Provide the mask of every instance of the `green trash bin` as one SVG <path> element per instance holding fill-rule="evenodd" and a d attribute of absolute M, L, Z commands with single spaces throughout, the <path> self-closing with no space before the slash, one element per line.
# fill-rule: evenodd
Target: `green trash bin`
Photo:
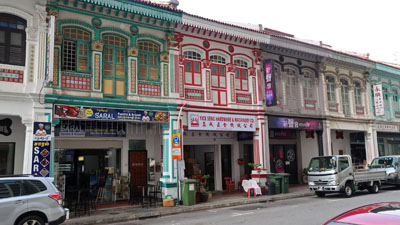
<path fill-rule="evenodd" d="M 183 205 L 194 205 L 196 202 L 196 188 L 198 180 L 192 179 L 185 179 L 180 181 L 181 187 L 181 197 Z"/>
<path fill-rule="evenodd" d="M 282 177 L 277 174 L 274 175 L 275 183 L 275 194 L 278 194 L 282 193 Z"/>
<path fill-rule="evenodd" d="M 280 188 L 281 186 L 281 193 L 288 193 L 289 191 L 289 178 L 290 174 L 286 173 L 279 173 L 275 175 L 280 178 L 281 183 Z"/>

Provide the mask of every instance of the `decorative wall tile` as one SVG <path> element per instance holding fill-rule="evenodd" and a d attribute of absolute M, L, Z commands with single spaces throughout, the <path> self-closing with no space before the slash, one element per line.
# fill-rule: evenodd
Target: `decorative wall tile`
<path fill-rule="evenodd" d="M 19 83 L 23 83 L 24 71 L 20 70 L 1 69 L 0 69 L 0 81 L 10 82 Z"/>
<path fill-rule="evenodd" d="M 62 76 L 62 87 L 65 88 L 79 89 L 86 90 L 90 90 L 90 86 L 91 82 L 90 83 L 90 78 L 81 77 L 73 76 Z"/>
<path fill-rule="evenodd" d="M 204 100 L 204 90 L 192 89 L 185 89 L 185 97 L 186 99 L 197 100 Z"/>
<path fill-rule="evenodd" d="M 161 96 L 161 85 L 156 85 L 141 83 L 139 83 L 138 86 L 138 92 L 140 95 L 157 96 Z"/>
<path fill-rule="evenodd" d="M 163 66 L 164 83 L 164 96 L 169 96 L 168 90 L 169 86 L 168 73 L 168 66 L 169 65 L 165 64 Z"/>
<path fill-rule="evenodd" d="M 237 93 L 236 94 L 236 102 L 242 104 L 252 104 L 252 96 L 251 94 Z"/>

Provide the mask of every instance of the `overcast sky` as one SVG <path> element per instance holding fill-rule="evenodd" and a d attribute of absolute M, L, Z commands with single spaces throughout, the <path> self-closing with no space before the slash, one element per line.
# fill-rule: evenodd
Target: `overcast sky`
<path fill-rule="evenodd" d="M 384 61 L 400 64 L 400 0 L 306 0 L 192 0 L 179 0 L 179 4 L 178 8 L 189 13 L 221 21 L 226 21 L 256 24 L 261 24 L 265 27 L 292 34 L 298 38 L 309 39 L 316 41 L 322 41 L 336 49 L 364 53 L 370 53 L 370 58 L 375 60 Z"/>

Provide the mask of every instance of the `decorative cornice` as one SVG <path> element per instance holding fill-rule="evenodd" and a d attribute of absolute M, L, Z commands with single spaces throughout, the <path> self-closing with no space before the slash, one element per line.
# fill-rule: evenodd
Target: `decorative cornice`
<path fill-rule="evenodd" d="M 100 51 L 101 53 L 103 50 L 103 48 L 104 44 L 99 40 L 95 40 L 97 41 L 92 42 L 91 47 L 92 45 L 92 50 L 96 51 Z"/>
<path fill-rule="evenodd" d="M 292 48 L 287 48 L 275 45 L 271 45 L 261 44 L 261 50 L 265 52 L 274 54 L 279 55 L 285 55 L 283 56 L 299 59 L 318 63 L 322 61 L 322 57 L 314 54 L 305 52 L 300 50 L 303 49 L 295 45 L 289 47 L 291 47 Z"/>
<path fill-rule="evenodd" d="M 249 40 L 268 44 L 270 40 L 270 36 L 256 31 L 253 31 L 222 23 L 186 14 L 182 14 L 182 24 L 210 31 L 219 33 L 225 35 L 229 35 L 235 37 L 243 38 Z"/>
<path fill-rule="evenodd" d="M 137 57 L 138 55 L 138 50 L 135 46 L 131 46 L 133 47 L 128 48 L 128 53 L 127 51 L 128 56 Z"/>
<path fill-rule="evenodd" d="M 169 53 L 168 52 L 164 52 L 162 53 L 160 58 L 161 62 L 169 62 Z"/>

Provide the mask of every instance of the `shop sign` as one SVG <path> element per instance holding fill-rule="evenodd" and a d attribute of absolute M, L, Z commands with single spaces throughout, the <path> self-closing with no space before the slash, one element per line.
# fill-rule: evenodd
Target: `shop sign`
<path fill-rule="evenodd" d="M 300 118 L 277 117 L 276 117 L 270 116 L 268 119 L 269 128 L 287 129 L 291 129 L 312 130 L 321 130 L 323 129 L 323 125 L 321 120 L 306 119 Z"/>
<path fill-rule="evenodd" d="M 254 132 L 256 129 L 256 120 L 255 116 L 239 115 L 226 114 L 204 113 L 192 112 L 188 112 L 188 130 L 209 130 L 232 131 L 250 131 Z"/>
<path fill-rule="evenodd" d="M 377 84 L 373 85 L 374 100 L 375 110 L 375 114 L 376 116 L 380 116 L 385 114 L 384 109 L 383 95 L 382 90 L 382 84 Z"/>
<path fill-rule="evenodd" d="M 277 98 L 276 93 L 275 80 L 274 69 L 273 60 L 268 60 L 264 63 L 265 83 L 265 90 L 266 106 L 268 107 L 277 105 Z"/>
<path fill-rule="evenodd" d="M 180 160 L 182 159 L 181 148 L 181 136 L 180 131 L 176 132 L 177 133 L 172 134 L 172 159 Z"/>
<path fill-rule="evenodd" d="M 55 119 L 60 119 L 64 118 L 71 119 L 99 120 L 115 120 L 119 121 L 142 122 L 154 122 L 169 123 L 169 113 L 167 112 L 149 111 L 145 111 L 125 109 L 103 108 L 91 107 L 81 106 L 59 105 L 55 105 L 55 109 L 54 116 Z"/>
<path fill-rule="evenodd" d="M 126 137 L 126 122 L 118 122 L 96 121 L 89 121 L 67 120 L 61 120 L 60 124 L 55 127 L 55 136 L 66 137 Z"/>
<path fill-rule="evenodd" d="M 32 174 L 38 176 L 49 177 L 50 173 L 50 160 L 51 138 L 51 123 L 45 122 L 34 122 L 33 137 L 33 143 L 32 166 Z"/>
<path fill-rule="evenodd" d="M 399 132 L 399 126 L 397 125 L 380 124 L 377 124 L 376 127 L 377 131 L 395 132 Z"/>

